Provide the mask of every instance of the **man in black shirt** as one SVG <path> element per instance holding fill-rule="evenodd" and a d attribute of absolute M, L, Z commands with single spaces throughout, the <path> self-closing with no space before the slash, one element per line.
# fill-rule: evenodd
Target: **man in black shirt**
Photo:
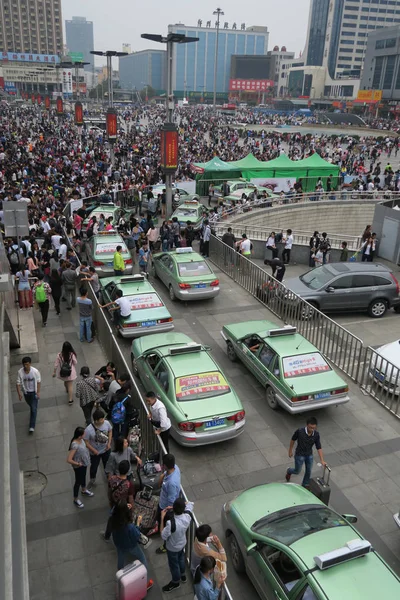
<path fill-rule="evenodd" d="M 288 453 L 290 458 L 293 456 L 293 449 L 295 441 L 297 441 L 297 445 L 295 453 L 295 467 L 287 470 L 285 477 L 287 482 L 289 482 L 292 474 L 299 474 L 305 464 L 305 474 L 302 483 L 302 487 L 308 487 L 311 475 L 313 460 L 313 449 L 314 443 L 323 466 L 327 463 L 325 463 L 321 446 L 320 436 L 317 430 L 317 419 L 311 416 L 307 421 L 306 427 L 296 430 L 291 439 Z"/>

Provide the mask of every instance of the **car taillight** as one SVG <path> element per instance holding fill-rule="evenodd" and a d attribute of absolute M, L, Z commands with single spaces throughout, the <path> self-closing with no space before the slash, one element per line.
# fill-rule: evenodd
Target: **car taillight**
<path fill-rule="evenodd" d="M 129 265 L 132 264 L 132 259 L 128 259 L 124 261 L 126 265 L 129 264 Z"/>
<path fill-rule="evenodd" d="M 132 328 L 137 327 L 141 325 L 140 323 L 123 323 L 123 328 Z"/>
<path fill-rule="evenodd" d="M 190 289 L 192 285 L 184 283 L 180 283 L 179 286 L 182 289 Z"/>
<path fill-rule="evenodd" d="M 181 422 L 183 423 L 179 423 L 178 426 L 181 431 L 193 431 L 197 428 L 201 427 L 203 424 L 203 422 Z"/>
<path fill-rule="evenodd" d="M 234 423 L 237 423 L 241 421 L 245 418 L 245 411 L 241 411 L 226 418 L 228 419 L 226 420 L 232 421 L 232 420 L 236 422 Z"/>
<path fill-rule="evenodd" d="M 172 317 L 168 318 L 158 320 L 158 322 L 159 324 L 172 322 L 173 321 Z"/>
<path fill-rule="evenodd" d="M 218 286 L 219 284 L 219 280 L 215 280 L 211 282 L 210 285 L 212 287 Z"/>
<path fill-rule="evenodd" d="M 93 266 L 98 267 L 98 266 L 102 266 L 105 264 L 101 261 L 98 261 L 94 260 L 93 262 Z"/>
<path fill-rule="evenodd" d="M 398 296 L 400 296 L 400 288 L 399 283 L 395 276 L 391 273 L 390 274 L 390 275 L 392 279 L 396 286 L 396 291 Z"/>
<path fill-rule="evenodd" d="M 336 395 L 346 393 L 348 392 L 348 387 L 343 387 L 345 388 L 338 389 L 331 392 L 331 395 Z"/>
<path fill-rule="evenodd" d="M 292 402 L 304 401 L 308 400 L 312 398 L 312 396 L 308 395 L 305 395 L 301 396 L 291 398 Z"/>

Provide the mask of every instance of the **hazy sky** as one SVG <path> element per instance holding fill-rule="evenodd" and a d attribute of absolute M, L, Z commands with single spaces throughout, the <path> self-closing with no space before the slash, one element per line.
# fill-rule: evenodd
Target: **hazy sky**
<path fill-rule="evenodd" d="M 216 21 L 212 13 L 218 6 L 226 13 L 222 19 L 228 22 L 230 27 L 234 21 L 239 25 L 244 22 L 248 25 L 267 26 L 270 32 L 269 49 L 276 45 L 285 45 L 288 51 L 295 51 L 296 55 L 304 49 L 310 0 L 222 0 L 219 5 L 216 0 L 204 0 L 197 2 L 190 0 L 147 0 L 141 2 L 133 0 L 62 0 L 63 10 L 63 20 L 70 19 L 74 16 L 83 16 L 94 22 L 95 49 L 102 50 L 110 49 L 122 50 L 122 43 L 130 43 L 133 50 L 141 50 L 152 46 L 150 42 L 141 39 L 140 33 L 166 33 L 168 24 L 181 22 L 187 25 L 196 26 L 198 19 L 202 19 L 204 25 L 207 20 Z"/>

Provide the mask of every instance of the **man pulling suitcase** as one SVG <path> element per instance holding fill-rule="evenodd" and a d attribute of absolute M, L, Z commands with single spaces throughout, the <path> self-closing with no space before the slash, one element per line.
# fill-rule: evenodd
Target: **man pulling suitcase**
<path fill-rule="evenodd" d="M 288 453 L 290 458 L 293 457 L 293 450 L 295 442 L 297 442 L 294 459 L 295 463 L 295 467 L 287 470 L 285 477 L 287 482 L 291 480 L 291 475 L 300 473 L 304 464 L 305 466 L 305 472 L 302 483 L 303 487 L 309 488 L 312 468 L 313 464 L 313 447 L 315 444 L 322 466 L 326 466 L 323 455 L 320 438 L 320 434 L 317 430 L 317 420 L 314 416 L 307 419 L 306 427 L 299 428 L 294 433 L 291 439 Z"/>

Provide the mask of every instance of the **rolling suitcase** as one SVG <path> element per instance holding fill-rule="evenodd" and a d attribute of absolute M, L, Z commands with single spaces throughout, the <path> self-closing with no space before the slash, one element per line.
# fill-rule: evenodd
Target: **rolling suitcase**
<path fill-rule="evenodd" d="M 153 496 L 151 487 L 146 487 L 141 491 L 137 492 L 132 510 L 133 521 L 136 522 L 137 516 L 142 515 L 142 520 L 140 524 L 140 529 L 145 535 L 155 527 L 156 521 L 159 498 L 155 496 Z"/>
<path fill-rule="evenodd" d="M 147 571 L 144 565 L 140 561 L 136 560 L 116 573 L 117 589 L 117 600 L 143 600 L 147 594 Z"/>
<path fill-rule="evenodd" d="M 331 489 L 329 484 L 331 469 L 327 464 L 323 471 L 322 477 L 316 477 L 311 479 L 309 486 L 310 491 L 326 505 L 328 505 L 331 493 Z M 328 471 L 328 475 L 325 480 L 326 471 Z"/>

